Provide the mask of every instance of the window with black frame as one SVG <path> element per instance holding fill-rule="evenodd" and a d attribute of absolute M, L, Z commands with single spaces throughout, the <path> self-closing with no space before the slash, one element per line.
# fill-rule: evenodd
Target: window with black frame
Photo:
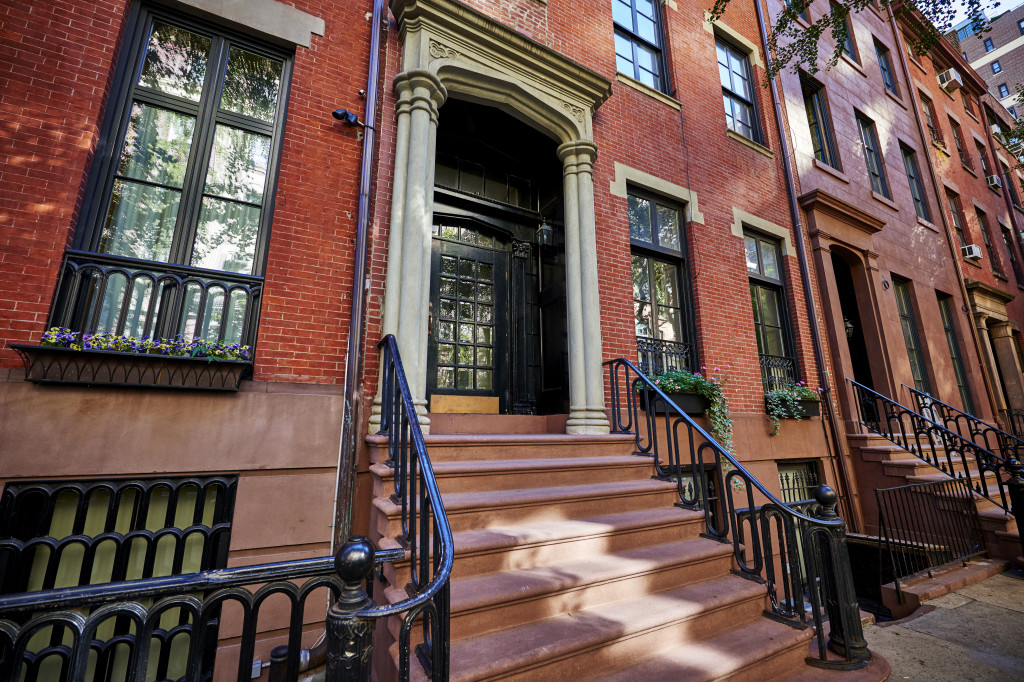
<path fill-rule="evenodd" d="M 756 231 L 744 230 L 745 254 L 762 379 L 765 393 L 796 383 L 798 376 L 784 280 L 782 244 L 779 240 Z"/>
<path fill-rule="evenodd" d="M 683 207 L 653 196 L 631 191 L 628 196 L 628 213 L 632 251 L 631 257 L 636 341 L 640 369 L 648 374 L 660 374 L 673 369 L 693 371 L 697 363 L 694 328 L 690 295 Z"/>
<path fill-rule="evenodd" d="M 826 99 L 824 86 L 801 72 L 801 85 L 807 119 L 815 158 L 824 163 L 838 170 L 842 169 L 836 145 L 829 109 Z"/>
<path fill-rule="evenodd" d="M 892 281 L 900 320 L 908 356 L 914 387 L 919 391 L 931 394 L 930 385 L 926 370 L 927 366 L 920 339 L 916 317 L 913 306 L 910 281 L 893 276 Z"/>
<path fill-rule="evenodd" d="M 876 39 L 874 43 L 884 87 L 888 91 L 894 95 L 899 95 L 895 73 L 892 62 L 890 50 Z"/>
<path fill-rule="evenodd" d="M 69 252 L 58 303 L 68 325 L 134 336 L 182 334 L 213 341 L 252 342 L 271 220 L 277 166 L 280 153 L 291 61 L 289 52 L 144 4 L 125 34 L 124 53 L 131 55 L 117 79 L 102 133 L 105 144 L 93 167 L 73 250 Z"/>
<path fill-rule="evenodd" d="M 949 295 L 937 292 L 937 298 L 940 314 L 949 351 L 959 394 L 964 411 L 970 414 L 974 414 L 974 408 L 970 393 L 965 369 L 954 324 L 952 299 Z"/>
<path fill-rule="evenodd" d="M 923 220 L 930 221 L 930 214 L 921 180 L 920 169 L 917 161 L 915 152 L 901 143 L 900 145 L 905 169 L 914 203 L 917 216 Z"/>
<path fill-rule="evenodd" d="M 753 76 L 748 54 L 740 50 L 718 36 L 716 40 L 716 50 L 726 116 L 727 128 L 758 143 L 763 142 L 757 110 Z"/>
<path fill-rule="evenodd" d="M 856 117 L 860 134 L 860 139 L 871 184 L 872 190 L 886 198 L 891 198 L 885 173 L 884 166 L 885 166 L 874 122 L 866 117 L 858 113 Z"/>
<path fill-rule="evenodd" d="M 612 0 L 617 70 L 652 88 L 665 92 L 669 90 L 664 71 L 664 61 L 662 53 L 662 36 L 660 11 L 660 3 L 653 0 Z"/>

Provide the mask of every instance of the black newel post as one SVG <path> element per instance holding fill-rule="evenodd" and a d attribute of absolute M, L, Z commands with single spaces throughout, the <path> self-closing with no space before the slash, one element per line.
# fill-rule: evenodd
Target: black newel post
<path fill-rule="evenodd" d="M 373 634 L 375 619 L 355 617 L 355 612 L 375 605 L 364 587 L 365 580 L 372 574 L 374 567 L 374 549 L 370 540 L 364 537 L 357 536 L 349 539 L 339 550 L 335 557 L 335 569 L 345 586 L 337 601 L 328 610 L 326 618 L 327 648 L 326 682 L 369 682 L 371 673 Z"/>
<path fill-rule="evenodd" d="M 864 637 L 857 598 L 855 593 L 851 565 L 848 555 L 845 522 L 833 529 L 827 556 L 822 558 L 826 574 L 823 581 L 824 601 L 830 627 L 828 649 L 841 656 L 847 657 L 851 668 L 863 667 L 872 658 Z M 829 521 L 841 520 L 836 511 L 838 496 L 829 486 L 821 484 L 816 487 L 814 495 L 821 508 L 816 518 Z"/>
<path fill-rule="evenodd" d="M 1005 466 L 1010 476 L 1007 483 L 1007 487 L 1010 499 L 1011 512 L 1018 521 L 1018 526 L 1021 526 L 1020 521 L 1024 516 L 1024 476 L 1022 476 L 1022 467 L 1021 462 L 1014 458 L 1007 461 Z M 1024 535 L 1021 535 L 1022 552 L 1024 552 Z"/>

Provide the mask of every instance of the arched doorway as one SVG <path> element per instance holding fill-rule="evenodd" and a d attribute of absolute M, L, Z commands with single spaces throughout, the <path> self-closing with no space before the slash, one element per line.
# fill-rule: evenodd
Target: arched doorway
<path fill-rule="evenodd" d="M 852 268 L 840 249 L 833 248 L 831 255 L 832 266 L 835 278 L 837 292 L 841 310 L 843 327 L 841 337 L 846 339 L 853 379 L 866 387 L 874 389 L 871 364 L 864 333 L 865 328 L 861 314 Z"/>

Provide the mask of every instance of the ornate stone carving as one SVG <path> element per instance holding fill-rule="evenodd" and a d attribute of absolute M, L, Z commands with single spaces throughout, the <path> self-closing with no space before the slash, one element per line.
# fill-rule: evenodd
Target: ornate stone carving
<path fill-rule="evenodd" d="M 460 55 L 457 51 L 433 39 L 429 41 L 429 53 L 432 58 L 437 59 L 441 59 L 445 58 L 450 59 L 459 59 Z"/>
<path fill-rule="evenodd" d="M 568 102 L 562 101 L 562 107 L 574 118 L 580 123 L 583 123 L 585 119 L 585 110 Z"/>
<path fill-rule="evenodd" d="M 531 253 L 531 245 L 528 241 L 513 240 L 512 245 L 512 249 L 514 257 L 519 258 L 529 258 Z"/>

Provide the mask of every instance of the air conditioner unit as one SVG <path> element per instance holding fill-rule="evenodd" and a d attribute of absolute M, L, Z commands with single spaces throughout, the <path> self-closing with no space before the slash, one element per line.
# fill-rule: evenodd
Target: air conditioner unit
<path fill-rule="evenodd" d="M 961 247 L 963 257 L 968 260 L 980 260 L 982 256 L 981 248 L 977 245 L 973 244 L 969 244 Z"/>
<path fill-rule="evenodd" d="M 942 88 L 948 92 L 958 89 L 963 86 L 963 82 L 961 74 L 955 69 L 950 69 L 943 72 L 938 75 L 938 81 Z"/>
<path fill-rule="evenodd" d="M 990 175 L 986 177 L 987 186 L 993 189 L 1000 189 L 1002 185 L 1001 178 L 997 175 Z"/>
<path fill-rule="evenodd" d="M 997 124 L 991 124 L 990 126 L 990 130 L 992 134 L 997 135 L 1001 134 L 1002 130 L 1000 126 Z"/>

